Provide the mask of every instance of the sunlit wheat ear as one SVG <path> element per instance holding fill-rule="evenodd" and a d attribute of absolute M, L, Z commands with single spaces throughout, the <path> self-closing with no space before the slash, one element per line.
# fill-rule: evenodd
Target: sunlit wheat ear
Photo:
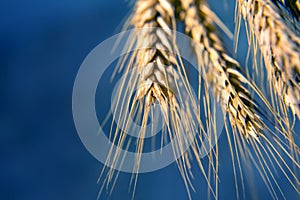
<path fill-rule="evenodd" d="M 135 51 L 122 57 L 112 77 L 120 72 L 125 78 L 121 79 L 116 91 L 110 133 L 110 141 L 118 147 L 110 149 L 105 165 L 111 167 L 107 171 L 104 167 L 100 177 L 104 178 L 100 193 L 104 188 L 113 190 L 119 174 L 115 169 L 121 168 L 127 155 L 122 153 L 122 149 L 127 150 L 133 146 L 137 154 L 133 162 L 132 173 L 133 195 L 134 195 L 144 147 L 147 128 L 150 122 L 153 128 L 156 124 L 155 119 L 149 120 L 149 115 L 152 115 L 152 105 L 159 106 L 164 122 L 162 144 L 176 137 L 178 142 L 172 145 L 173 154 L 183 155 L 176 161 L 190 198 L 190 189 L 194 189 L 191 183 L 190 160 L 192 155 L 198 162 L 199 167 L 208 183 L 209 192 L 217 199 L 218 195 L 218 154 L 219 150 L 217 146 L 208 154 L 209 163 L 207 168 L 203 166 L 200 152 L 203 138 L 207 138 L 208 134 L 202 126 L 204 124 L 216 123 L 214 115 L 206 105 L 210 104 L 208 92 L 204 96 L 206 121 L 201 122 L 199 104 L 200 94 L 194 99 L 192 90 L 188 83 L 187 72 L 179 55 L 175 33 L 171 30 L 176 30 L 176 16 L 184 21 L 185 31 L 195 42 L 190 46 L 198 60 L 198 67 L 204 81 L 204 85 L 212 89 L 224 111 L 232 128 L 232 132 L 225 126 L 234 171 L 236 192 L 238 197 L 245 193 L 243 175 L 240 179 L 242 186 L 238 185 L 237 174 L 249 173 L 254 168 L 259 172 L 271 195 L 275 199 L 284 193 L 272 170 L 277 166 L 298 194 L 299 179 L 292 169 L 293 164 L 299 172 L 299 162 L 295 157 L 299 154 L 299 150 L 290 135 L 277 124 L 278 118 L 276 114 L 268 104 L 266 98 L 248 78 L 244 76 L 238 62 L 230 57 L 225 51 L 212 23 L 215 17 L 203 0 L 138 0 L 126 27 L 139 29 L 129 37 L 125 48 L 125 52 Z M 268 72 L 272 75 L 276 74 L 276 87 L 286 92 L 284 97 L 286 104 L 292 108 L 296 114 L 300 111 L 291 101 L 291 97 L 297 89 L 290 80 L 299 80 L 293 76 L 299 67 L 293 57 L 291 66 L 281 65 L 287 63 L 286 58 L 273 57 L 278 50 L 272 48 L 272 61 L 269 67 L 274 71 Z M 266 104 L 269 114 L 263 114 L 264 110 L 261 105 L 254 101 L 249 88 L 253 89 L 262 102 Z M 137 139 L 130 136 L 128 131 L 137 131 Z M 132 121 L 140 122 L 140 128 L 134 127 Z M 201 89 L 201 77 L 199 77 L 198 93 Z M 185 149 L 191 143 L 191 153 Z M 294 152 L 289 153 L 292 145 Z M 290 50 L 289 56 L 295 55 Z M 300 100 L 297 95 L 293 100 Z M 114 121 L 119 122 L 116 127 Z M 297 47 L 293 46 L 293 51 Z"/>
<path fill-rule="evenodd" d="M 205 4 L 201 4 L 201 12 L 200 13 L 195 0 L 182 0 L 182 5 L 185 12 L 185 27 L 186 33 L 190 35 L 196 43 L 195 50 L 199 65 L 199 70 L 204 71 L 205 76 L 205 80 L 213 89 L 224 109 L 228 113 L 231 120 L 231 124 L 247 137 L 252 136 L 250 137 L 258 138 L 262 123 L 258 114 L 257 113 L 255 104 L 252 100 L 248 90 L 243 86 L 248 83 L 248 81 L 241 72 L 238 62 L 226 54 L 221 42 L 219 39 L 212 22 L 212 17 L 210 16 L 209 9 Z"/>
<path fill-rule="evenodd" d="M 197 122 L 199 110 L 191 92 L 185 71 L 178 54 L 175 35 L 172 30 L 176 30 L 175 14 L 174 7 L 168 0 L 139 0 L 136 4 L 134 11 L 130 19 L 130 23 L 134 28 L 139 29 L 137 34 L 131 35 L 126 46 L 126 50 L 138 49 L 133 52 L 131 56 L 125 56 L 119 63 L 116 73 L 123 70 L 127 81 L 121 82 L 115 99 L 116 105 L 113 116 L 122 116 L 123 123 L 119 124 L 120 127 L 115 130 L 111 124 L 111 141 L 120 148 L 115 151 L 111 147 L 106 164 L 111 163 L 111 167 L 105 177 L 106 187 L 113 188 L 118 176 L 119 172 L 115 172 L 114 168 L 118 165 L 122 165 L 122 160 L 127 158 L 121 156 L 121 148 L 126 149 L 131 143 L 130 135 L 128 136 L 126 130 L 130 130 L 131 125 L 128 119 L 135 115 L 141 122 L 141 127 L 138 133 L 138 138 L 135 143 L 137 155 L 134 162 L 132 181 L 134 185 L 133 194 L 135 193 L 136 184 L 145 140 L 144 139 L 147 124 L 152 105 L 157 103 L 161 110 L 165 127 L 163 132 L 164 136 L 171 140 L 176 137 L 178 141 L 172 147 L 174 154 L 185 154 L 176 161 L 185 184 L 190 198 L 189 190 L 193 189 L 190 180 L 190 169 L 189 158 L 186 153 L 188 144 L 192 141 L 194 149 L 197 148 L 197 144 L 193 141 L 193 137 L 199 132 Z M 105 187 L 103 183 L 101 190 Z M 154 126 L 156 121 L 152 121 Z"/>
<path fill-rule="evenodd" d="M 283 104 L 277 102 L 278 111 L 281 113 L 286 113 L 285 107 L 289 107 L 294 115 L 296 115 L 300 118 L 300 61 L 300 35 L 283 17 L 283 13 L 281 13 L 278 7 L 270 0 L 251 0 L 247 1 L 241 0 L 237 0 L 238 8 L 238 15 L 244 17 L 249 32 L 248 36 L 249 44 L 255 46 L 256 41 L 263 56 L 268 76 L 269 83 Z"/>
<path fill-rule="evenodd" d="M 214 27 L 213 22 L 214 17 L 204 1 L 181 0 L 186 33 L 190 35 L 196 43 L 194 46 L 195 52 L 198 59 L 199 68 L 203 73 L 204 80 L 214 91 L 222 106 L 224 111 L 228 114 L 232 128 L 232 134 L 227 130 L 227 136 L 231 153 L 232 161 L 235 174 L 237 198 L 244 193 L 244 179 L 241 175 L 242 186 L 237 185 L 236 172 L 242 173 L 245 169 L 248 173 L 253 169 L 248 166 L 252 166 L 258 170 L 269 191 L 273 198 L 278 198 L 278 193 L 274 190 L 279 190 L 281 195 L 284 197 L 281 187 L 277 182 L 272 170 L 274 165 L 278 166 L 290 182 L 292 187 L 298 192 L 299 181 L 296 175 L 291 169 L 294 163 L 299 170 L 299 164 L 290 153 L 289 144 L 293 142 L 284 134 L 275 132 L 266 125 L 261 117 L 265 117 L 259 110 L 256 104 L 252 99 L 247 87 L 256 88 L 256 92 L 261 94 L 248 78 L 244 76 L 237 61 L 227 55 L 217 34 Z M 240 188 L 241 186 L 243 191 L 239 194 Z M 265 97 L 261 96 L 264 103 Z M 270 111 L 271 117 L 274 112 Z M 218 189 L 216 184 L 216 195 Z M 283 154 L 288 154 L 286 158 Z M 290 166 L 286 165 L 289 161 Z M 244 161 L 242 164 L 240 158 Z M 276 119 L 276 115 L 272 116 Z M 288 138 L 288 142 L 284 141 Z M 299 154 L 298 149 L 296 154 Z"/>
<path fill-rule="evenodd" d="M 196 44 L 194 47 L 195 53 L 197 57 L 199 70 L 203 72 L 204 81 L 211 87 L 225 112 L 229 116 L 231 125 L 234 127 L 233 130 L 238 129 L 245 139 L 250 137 L 257 140 L 261 132 L 262 124 L 260 117 L 255 109 L 255 105 L 250 96 L 249 92 L 244 86 L 247 82 L 246 78 L 241 74 L 239 64 L 233 59 L 228 56 L 223 48 L 221 43 L 216 34 L 212 21 L 211 13 L 206 5 L 201 4 L 201 9 L 202 13 L 199 12 L 199 9 L 195 1 L 191 0 L 181 0 L 184 16 L 185 32 L 190 35 Z M 217 193 L 217 189 L 218 183 L 216 183 L 216 195 Z M 216 163 L 216 168 L 218 167 L 218 163 Z M 206 11 L 205 15 L 202 11 Z M 233 134 L 236 134 L 235 130 Z"/>

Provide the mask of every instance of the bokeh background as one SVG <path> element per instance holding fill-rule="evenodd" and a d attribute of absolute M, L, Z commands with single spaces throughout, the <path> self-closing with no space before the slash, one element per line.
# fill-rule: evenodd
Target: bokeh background
<path fill-rule="evenodd" d="M 93 48 L 101 42 L 119 31 L 131 8 L 131 3 L 123 0 L 81 0 L 23 1 L 12 0 L 0 2 L 0 114 L 0 199 L 7 199 L 11 200 L 24 199 L 36 200 L 41 199 L 72 199 L 76 200 L 89 199 L 96 199 L 101 185 L 96 183 L 103 165 L 90 155 L 81 142 L 77 134 L 72 117 L 72 89 L 76 74 L 83 60 Z M 161 170 L 139 176 L 135 199 L 187 199 L 185 187 L 175 163 Z M 230 158 L 221 155 L 228 155 L 228 149 L 221 144 L 220 156 L 221 160 L 220 172 L 221 176 L 220 199 L 235 199 L 234 184 Z M 131 199 L 132 194 L 128 191 L 131 174 L 121 173 L 115 189 L 110 197 L 104 190 L 99 199 Z M 229 27 L 233 31 L 234 6 L 233 1 L 211 1 L 212 7 Z M 194 185 L 197 191 L 192 193 L 192 197 L 196 199 L 206 198 L 207 186 L 204 179 L 199 170 L 193 170 L 195 176 Z M 269 198 L 266 188 L 257 183 L 256 194 L 260 199 Z M 244 58 L 248 48 L 240 48 L 239 55 Z M 255 197 L 254 191 L 246 189 L 246 196 Z M 232 50 L 232 41 L 226 39 L 227 48 Z M 293 192 L 287 196 L 293 199 L 297 198 Z M 285 187 L 286 183 L 284 179 L 278 181 Z"/>

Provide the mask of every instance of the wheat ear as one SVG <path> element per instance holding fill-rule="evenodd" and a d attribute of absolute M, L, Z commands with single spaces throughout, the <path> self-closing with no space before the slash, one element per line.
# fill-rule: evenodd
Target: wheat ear
<path fill-rule="evenodd" d="M 260 113 L 246 86 L 255 87 L 243 74 L 237 61 L 227 55 L 217 34 L 213 24 L 213 16 L 211 11 L 204 1 L 183 0 L 181 1 L 184 15 L 185 30 L 193 39 L 198 45 L 194 46 L 195 52 L 198 59 L 199 66 L 204 72 L 207 84 L 212 87 L 222 106 L 225 111 L 229 116 L 231 125 L 233 128 L 233 133 L 226 132 L 231 152 L 233 163 L 233 167 L 242 173 L 242 169 L 239 158 L 240 156 L 248 167 L 250 159 L 255 167 L 256 167 L 268 188 L 269 191 L 273 198 L 278 198 L 274 188 L 277 187 L 282 195 L 281 188 L 276 181 L 265 160 L 263 153 L 267 153 L 268 157 L 273 157 L 277 164 L 282 170 L 282 165 L 277 160 L 283 160 L 279 150 L 283 150 L 288 151 L 288 145 L 280 140 L 279 136 L 272 131 L 268 131 L 268 127 L 263 122 Z M 299 192 L 297 188 L 299 182 L 294 172 L 289 168 L 287 169 L 296 182 L 295 185 L 291 180 L 290 182 L 297 192 Z M 296 160 L 288 153 L 292 162 L 299 166 Z M 236 186 L 237 197 L 239 197 L 239 187 L 236 179 Z M 238 134 L 234 131 L 237 128 L 242 135 Z M 235 159 L 238 164 L 237 168 L 234 164 Z M 271 179 L 275 182 L 275 186 L 271 183 Z M 244 191 L 244 183 L 242 187 Z M 285 177 L 290 180 L 288 176 Z M 286 173 L 283 169 L 285 175 Z"/>
<path fill-rule="evenodd" d="M 183 0 L 179 1 L 161 0 L 138 0 L 135 6 L 134 11 L 127 24 L 134 28 L 141 29 L 139 33 L 131 35 L 126 46 L 128 52 L 134 48 L 138 48 L 129 55 L 124 56 L 116 70 L 124 74 L 126 78 L 121 83 L 117 91 L 118 94 L 114 100 L 116 104 L 114 116 L 118 113 L 125 120 L 114 130 L 112 122 L 110 140 L 120 148 L 114 151 L 112 147 L 109 152 L 106 164 L 110 163 L 111 168 L 105 177 L 107 187 L 111 186 L 111 192 L 115 184 L 119 173 L 114 170 L 117 165 L 121 165 L 126 157 L 120 153 L 122 148 L 128 149 L 131 144 L 136 148 L 137 155 L 134 162 L 132 181 L 134 181 L 133 195 L 135 193 L 136 183 L 145 141 L 144 139 L 148 117 L 151 112 L 151 105 L 158 103 L 163 115 L 163 119 L 166 124 L 163 132 L 171 139 L 178 137 L 178 143 L 172 147 L 174 152 L 185 154 L 176 161 L 188 192 L 189 198 L 191 198 L 189 190 L 192 186 L 190 179 L 190 155 L 185 152 L 185 147 L 195 134 L 199 137 L 192 145 L 191 149 L 198 162 L 200 168 L 208 183 L 209 191 L 212 190 L 214 197 L 218 199 L 218 147 L 211 151 L 208 159 L 210 163 L 208 172 L 203 168 L 199 153 L 199 143 L 203 137 L 207 137 L 206 133 L 199 131 L 195 124 L 202 124 L 200 117 L 200 111 L 192 97 L 185 70 L 177 50 L 176 39 L 172 30 L 176 30 L 176 17 L 181 16 L 184 20 L 185 30 L 195 42 L 194 49 L 205 84 L 212 88 L 224 111 L 228 114 L 230 123 L 233 128 L 233 133 L 227 132 L 236 182 L 235 188 L 238 194 L 239 189 L 236 173 L 237 169 L 242 174 L 242 168 L 239 156 L 246 160 L 251 160 L 253 164 L 258 170 L 267 186 L 273 198 L 278 198 L 272 182 L 282 194 L 281 188 L 276 181 L 266 160 L 272 164 L 277 164 L 298 193 L 297 187 L 299 183 L 298 179 L 287 164 L 280 152 L 284 152 L 291 161 L 299 168 L 299 165 L 287 151 L 288 147 L 282 138 L 270 130 L 268 135 L 268 128 L 263 122 L 258 109 L 247 87 L 254 87 L 241 71 L 240 65 L 226 53 L 214 28 L 212 13 L 203 1 Z M 130 127 L 129 119 L 134 116 L 142 123 L 136 141 L 126 134 Z M 214 172 L 216 185 L 215 192 L 211 189 L 210 180 L 210 171 Z M 214 119 L 207 110 L 208 121 Z M 288 172 L 297 184 L 293 184 L 288 175 Z M 190 98 L 190 102 L 182 101 Z M 195 123 L 193 115 L 198 119 Z M 246 169 L 250 170 L 247 162 Z M 103 183 L 100 193 L 105 186 Z M 162 29 L 153 29 L 154 26 Z M 242 187 L 244 188 L 242 176 Z M 152 121 L 153 126 L 156 121 Z"/>
<path fill-rule="evenodd" d="M 204 80 L 213 90 L 225 113 L 228 113 L 233 130 L 238 129 L 246 138 L 251 137 L 256 139 L 260 136 L 262 122 L 259 116 L 255 110 L 255 105 L 252 101 L 248 90 L 243 85 L 248 82 L 245 77 L 241 74 L 238 62 L 228 56 L 223 48 L 220 40 L 219 40 L 212 22 L 213 17 L 209 9 L 202 2 L 200 10 L 195 0 L 181 0 L 182 10 L 183 8 L 182 16 L 184 20 L 185 28 L 185 32 L 192 37 L 196 44 L 194 47 L 195 52 L 198 62 L 199 71 L 202 72 Z M 216 146 L 216 162 L 215 166 L 216 170 L 215 189 L 216 198 L 218 198 L 218 149 Z M 206 11 L 205 15 L 200 15 L 200 11 Z"/>
<path fill-rule="evenodd" d="M 167 0 L 139 0 L 136 4 L 132 15 L 129 22 L 135 29 L 140 29 L 139 34 L 133 35 L 128 40 L 127 47 L 129 51 L 135 46 L 138 50 L 133 52 L 131 56 L 126 56 L 120 63 L 118 70 L 124 70 L 128 75 L 129 83 L 122 83 L 118 91 L 119 95 L 115 99 L 117 107 L 115 111 L 119 110 L 123 113 L 125 121 L 121 124 L 121 129 L 126 131 L 115 130 L 112 141 L 120 148 L 128 146 L 130 142 L 126 141 L 127 135 L 126 130 L 130 129 L 128 119 L 134 115 L 138 117 L 142 123 L 139 133 L 139 137 L 136 142 L 136 151 L 138 156 L 136 158 L 133 170 L 132 168 L 134 184 L 133 195 L 135 191 L 137 178 L 144 144 L 144 137 L 148 120 L 148 116 L 151 111 L 151 105 L 158 103 L 162 112 L 164 122 L 166 123 L 164 134 L 171 140 L 177 136 L 179 142 L 171 147 L 174 153 L 182 154 L 186 151 L 185 147 L 190 139 L 197 131 L 196 123 L 191 115 L 197 115 L 197 106 L 194 101 L 190 98 L 190 89 L 188 85 L 184 67 L 180 65 L 175 55 L 177 49 L 175 41 L 176 39 L 172 29 L 176 30 L 175 13 L 175 7 Z M 191 186 L 189 178 L 189 162 L 186 154 L 176 161 L 188 191 L 189 198 L 190 198 L 189 187 Z M 112 167 L 106 177 L 107 186 L 113 181 L 114 173 L 113 167 L 122 159 L 118 150 L 114 153 L 111 149 L 107 162 L 113 162 Z M 188 97 L 192 100 L 189 102 L 185 101 Z M 157 122 L 152 121 L 153 125 Z M 123 96 L 124 92 L 127 95 Z"/>
<path fill-rule="evenodd" d="M 218 36 L 216 33 L 212 20 L 213 18 L 210 14 L 209 9 L 206 5 L 202 4 L 201 5 L 202 16 L 195 1 L 191 0 L 182 0 L 182 6 L 185 12 L 185 30 L 187 34 L 189 34 L 198 45 L 194 47 L 197 57 L 200 69 L 200 70 L 205 72 L 206 76 L 206 82 L 212 87 L 222 106 L 224 111 L 228 112 L 230 117 L 232 126 L 237 128 L 241 133 L 248 137 L 249 135 L 255 138 L 258 138 L 261 128 L 262 123 L 256 109 L 255 103 L 251 99 L 250 93 L 244 85 L 248 83 L 248 81 L 245 76 L 241 73 L 241 69 L 238 62 L 232 58 L 226 53 Z"/>
<path fill-rule="evenodd" d="M 244 18 L 247 23 L 250 32 L 248 41 L 253 42 L 255 37 L 263 56 L 266 69 L 268 73 L 268 78 L 271 86 L 273 86 L 277 94 L 287 107 L 290 107 L 294 115 L 297 115 L 300 119 L 300 88 L 299 84 L 300 70 L 300 37 L 280 14 L 278 7 L 270 0 L 252 0 L 246 1 L 242 0 L 238 0 L 238 11 Z"/>

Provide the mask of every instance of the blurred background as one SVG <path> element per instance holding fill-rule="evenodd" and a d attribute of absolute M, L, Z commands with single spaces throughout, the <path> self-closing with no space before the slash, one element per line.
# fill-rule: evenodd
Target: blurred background
<path fill-rule="evenodd" d="M 41 199 L 96 199 L 101 185 L 97 181 L 103 165 L 90 155 L 81 142 L 77 134 L 72 117 L 72 90 L 77 71 L 84 59 L 93 48 L 106 39 L 119 31 L 131 8 L 130 3 L 123 0 L 84 0 L 20 1 L 0 1 L 0 102 L 0 199 L 7 199 L 11 200 L 24 199 L 36 200 Z M 175 163 L 159 171 L 139 175 L 135 199 L 188 199 L 186 190 Z M 228 149 L 224 148 L 220 153 L 221 160 L 220 172 L 221 178 L 220 199 L 235 199 L 234 181 L 229 157 L 222 157 L 223 153 L 229 156 Z M 116 186 L 111 196 L 104 191 L 99 199 L 131 199 L 132 194 L 128 191 L 131 174 L 121 173 Z M 234 3 L 230 2 L 217 4 L 212 1 L 213 8 L 229 27 L 233 31 Z M 206 198 L 207 188 L 204 178 L 198 170 L 194 170 L 196 192 L 192 192 L 192 197 L 196 199 Z M 269 197 L 266 189 L 258 184 L 256 193 L 260 199 Z M 242 58 L 247 53 L 247 48 L 241 48 L 239 54 Z M 246 189 L 246 195 L 256 196 L 252 190 Z M 230 50 L 233 42 L 226 40 Z M 294 192 L 291 197 L 297 197 Z"/>

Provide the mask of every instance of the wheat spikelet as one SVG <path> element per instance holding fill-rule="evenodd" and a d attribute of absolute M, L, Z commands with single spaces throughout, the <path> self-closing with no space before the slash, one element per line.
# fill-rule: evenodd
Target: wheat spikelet
<path fill-rule="evenodd" d="M 292 29 L 280 14 L 280 12 L 271 0 L 256 0 L 246 1 L 238 0 L 238 11 L 244 18 L 247 22 L 250 33 L 249 41 L 253 42 L 253 36 L 255 36 L 259 47 L 263 55 L 265 64 L 268 74 L 270 85 L 273 86 L 278 95 L 285 104 L 286 106 L 291 108 L 292 112 L 300 118 L 300 87 L 299 89 L 300 63 L 299 55 L 300 49 L 300 38 L 296 31 L 292 30 Z"/>

